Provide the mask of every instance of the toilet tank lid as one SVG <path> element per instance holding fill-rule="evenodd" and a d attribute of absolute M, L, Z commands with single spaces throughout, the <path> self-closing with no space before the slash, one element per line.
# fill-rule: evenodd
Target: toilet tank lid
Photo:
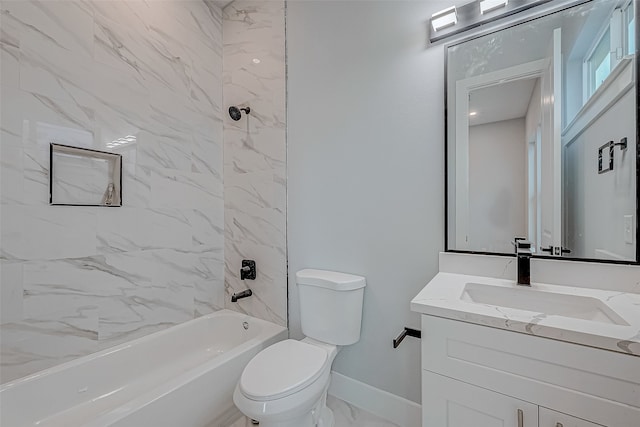
<path fill-rule="evenodd" d="M 298 285 L 307 285 L 321 287 L 331 289 L 338 291 L 346 291 L 359 289 L 366 286 L 366 281 L 365 277 L 344 273 L 324 270 L 310 269 L 304 269 L 296 272 L 296 281 Z"/>

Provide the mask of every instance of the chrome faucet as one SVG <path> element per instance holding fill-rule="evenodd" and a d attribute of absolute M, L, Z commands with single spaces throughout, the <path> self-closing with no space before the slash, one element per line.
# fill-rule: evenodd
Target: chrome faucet
<path fill-rule="evenodd" d="M 530 286 L 530 260 L 532 256 L 531 243 L 526 238 L 516 237 L 513 243 L 515 247 L 515 251 L 517 258 L 517 285 L 526 286 Z"/>

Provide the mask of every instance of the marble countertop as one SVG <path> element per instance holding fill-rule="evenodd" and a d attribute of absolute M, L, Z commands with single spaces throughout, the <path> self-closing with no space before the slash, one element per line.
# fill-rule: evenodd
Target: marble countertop
<path fill-rule="evenodd" d="M 640 294 L 537 283 L 532 283 L 531 288 L 516 285 L 515 281 L 486 277 L 440 272 L 411 302 L 411 309 L 415 312 L 533 335 L 632 355 L 640 356 Z M 587 300 L 581 297 L 592 298 L 601 302 L 617 315 L 623 324 L 613 324 L 608 319 L 588 320 L 554 314 L 549 314 L 477 302 L 473 302 L 465 290 L 466 285 L 480 287 L 484 285 L 506 288 L 503 293 L 518 297 L 517 292 L 523 291 L 523 298 L 529 298 L 533 292 L 551 293 L 550 301 L 561 300 L 571 307 L 571 298 Z M 499 295 L 500 291 L 490 288 L 494 293 Z M 589 300 L 600 306 L 597 301 Z"/>

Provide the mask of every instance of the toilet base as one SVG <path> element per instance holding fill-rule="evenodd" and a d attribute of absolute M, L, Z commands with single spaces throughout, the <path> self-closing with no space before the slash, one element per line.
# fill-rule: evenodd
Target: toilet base
<path fill-rule="evenodd" d="M 318 422 L 317 427 L 334 427 L 335 425 L 335 421 L 333 413 L 331 409 L 325 406 L 322 411 L 322 413 Z"/>
<path fill-rule="evenodd" d="M 272 421 L 260 421 L 259 424 L 260 427 L 314 427 L 312 419 L 311 414 L 306 414 L 308 415 L 293 420 L 281 421 L 274 420 Z"/>
<path fill-rule="evenodd" d="M 259 421 L 259 426 L 262 427 L 335 427 L 335 422 L 333 412 L 326 405 L 326 392 L 322 399 L 318 401 L 313 410 L 303 415 L 293 419 L 283 420 L 263 420 Z"/>

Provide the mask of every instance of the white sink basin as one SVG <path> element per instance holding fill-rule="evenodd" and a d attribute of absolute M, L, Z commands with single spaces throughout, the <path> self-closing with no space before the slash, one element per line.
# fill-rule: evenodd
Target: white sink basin
<path fill-rule="evenodd" d="M 609 324 L 629 326 L 627 322 L 605 303 L 599 299 L 590 297 L 542 291 L 533 288 L 523 287 L 514 288 L 476 283 L 466 283 L 460 298 L 463 301 L 512 309 L 521 310 L 543 314 L 547 316 L 560 316 Z"/>
<path fill-rule="evenodd" d="M 417 313 L 471 323 L 608 350 L 640 357 L 640 294 L 621 291 L 540 283 L 534 283 L 531 287 L 517 286 L 513 280 L 444 272 L 440 272 L 429 282 L 411 302 L 411 309 Z"/>

